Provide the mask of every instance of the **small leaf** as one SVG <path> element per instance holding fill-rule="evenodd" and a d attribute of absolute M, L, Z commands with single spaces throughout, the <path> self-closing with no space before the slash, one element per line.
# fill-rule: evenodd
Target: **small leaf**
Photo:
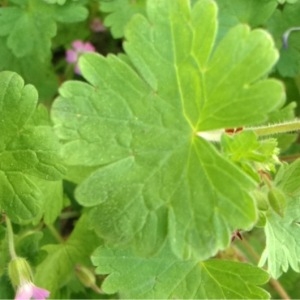
<path fill-rule="evenodd" d="M 239 133 L 232 135 L 227 134 L 223 134 L 221 138 L 221 143 L 222 149 L 225 155 L 231 160 L 236 163 L 250 175 L 259 182 L 260 180 L 259 171 L 266 171 L 275 170 L 275 165 L 278 164 L 278 160 L 277 155 L 279 151 L 277 147 L 277 143 L 276 139 L 269 139 L 259 140 L 255 133 L 251 131 L 243 131 Z"/>
<path fill-rule="evenodd" d="M 247 264 L 220 260 L 215 259 L 202 262 L 192 261 L 179 261 L 170 251 L 165 248 L 160 254 L 150 258 L 145 258 L 139 257 L 127 250 L 116 250 L 103 247 L 99 247 L 92 256 L 93 265 L 97 266 L 96 270 L 97 274 L 108 275 L 102 285 L 102 289 L 109 294 L 119 292 L 121 298 L 144 299 L 268 299 L 268 293 L 257 286 L 266 283 L 268 279 L 267 273 L 253 266 Z"/>

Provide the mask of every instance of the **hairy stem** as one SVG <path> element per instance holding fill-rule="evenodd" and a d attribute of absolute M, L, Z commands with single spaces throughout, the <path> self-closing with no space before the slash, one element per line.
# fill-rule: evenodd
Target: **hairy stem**
<path fill-rule="evenodd" d="M 297 131 L 300 131 L 300 120 L 293 120 L 295 121 L 286 122 L 275 124 L 263 126 L 253 127 L 248 127 L 244 128 L 245 131 L 249 130 L 253 131 L 259 136 L 266 136 L 278 134 L 283 133 L 289 133 Z"/>
<path fill-rule="evenodd" d="M 268 136 L 285 133 L 293 133 L 297 131 L 300 131 L 300 120 L 296 120 L 275 124 L 259 126 L 255 127 L 246 127 L 233 133 L 234 134 L 235 134 L 241 131 L 253 131 L 258 137 Z M 226 133 L 225 129 L 217 129 L 219 130 L 206 131 L 202 131 L 196 132 L 196 135 L 203 138 L 208 141 L 219 142 L 220 142 L 222 134 Z"/>
<path fill-rule="evenodd" d="M 11 259 L 15 259 L 17 256 L 15 249 L 14 240 L 14 235 L 12 225 L 10 220 L 6 215 L 5 217 L 7 232 L 8 241 L 9 253 L 11 257 Z"/>

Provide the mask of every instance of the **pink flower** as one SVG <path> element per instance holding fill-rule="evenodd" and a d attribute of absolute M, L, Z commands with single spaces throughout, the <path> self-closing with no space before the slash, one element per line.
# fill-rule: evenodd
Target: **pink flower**
<path fill-rule="evenodd" d="M 41 300 L 45 299 L 50 296 L 50 292 L 44 289 L 40 288 L 36 286 L 31 282 L 25 282 L 19 286 L 17 290 L 17 294 L 16 295 L 15 300 L 28 300 L 34 298 L 32 299 Z"/>
<path fill-rule="evenodd" d="M 66 61 L 71 64 L 75 64 L 75 68 L 74 69 L 75 73 L 80 75 L 81 73 L 78 64 L 78 62 L 80 55 L 86 52 L 94 52 L 96 51 L 94 46 L 91 43 L 87 42 L 86 43 L 80 40 L 75 40 L 72 44 L 72 48 L 74 49 L 70 49 L 66 51 Z"/>

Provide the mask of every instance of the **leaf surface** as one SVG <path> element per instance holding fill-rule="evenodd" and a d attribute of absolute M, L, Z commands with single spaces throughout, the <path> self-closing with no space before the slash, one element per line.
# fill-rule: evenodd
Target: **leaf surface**
<path fill-rule="evenodd" d="M 119 292 L 122 298 L 147 299 L 254 299 L 267 299 L 269 294 L 257 286 L 264 284 L 268 279 L 267 273 L 262 270 L 247 264 L 227 261 L 223 261 L 215 259 L 202 262 L 192 261 L 180 261 L 168 250 L 164 249 L 159 255 L 147 259 L 136 256 L 128 250 L 116 250 L 100 247 L 95 252 L 92 257 L 93 264 L 98 267 L 96 269 L 97 274 L 108 275 L 102 285 L 102 289 L 109 294 Z"/>
<path fill-rule="evenodd" d="M 80 67 L 89 84 L 81 82 L 66 82 L 60 90 L 60 96 L 53 105 L 52 116 L 59 139 L 64 141 L 63 155 L 70 166 L 100 166 L 77 188 L 76 197 L 81 204 L 89 207 L 97 205 L 92 214 L 92 222 L 101 235 L 111 242 L 130 243 L 142 252 L 147 253 L 158 251 L 167 238 L 171 242 L 173 252 L 182 257 L 195 256 L 202 259 L 209 257 L 228 245 L 232 231 L 238 228 L 249 228 L 256 220 L 256 209 L 251 195 L 256 183 L 228 160 L 220 155 L 215 147 L 197 135 L 199 131 L 241 126 L 264 121 L 269 112 L 282 105 L 283 89 L 280 83 L 272 79 L 262 79 L 276 61 L 278 55 L 268 34 L 261 30 L 250 31 L 247 26 L 239 26 L 233 29 L 219 45 L 214 44 L 217 28 L 217 8 L 215 2 L 207 0 L 197 2 L 191 9 L 189 1 L 155 1 L 148 1 L 147 13 L 148 19 L 141 15 L 136 15 L 127 27 L 125 48 L 127 56 L 110 56 L 106 58 L 92 53 L 81 57 Z"/>
<path fill-rule="evenodd" d="M 1 88 L 0 95 L 0 117 L 1 121 L 0 126 L 1 137 L 0 144 L 0 176 L 1 180 L 0 201 L 1 209 L 3 209 L 11 219 L 17 222 L 30 219 L 37 215 L 41 210 L 43 199 L 40 188 L 36 184 L 34 177 L 37 177 L 45 181 L 49 180 L 53 181 L 61 179 L 63 170 L 58 153 L 59 145 L 51 127 L 42 125 L 38 126 L 29 125 L 30 119 L 34 114 L 36 108 L 38 95 L 34 87 L 30 85 L 25 86 L 21 77 L 14 73 L 6 71 L 0 73 L 0 84 Z"/>

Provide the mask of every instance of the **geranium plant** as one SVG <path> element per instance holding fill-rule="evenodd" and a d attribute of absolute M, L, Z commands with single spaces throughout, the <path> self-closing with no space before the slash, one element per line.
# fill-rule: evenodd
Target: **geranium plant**
<path fill-rule="evenodd" d="M 300 128 L 297 105 L 300 100 L 300 1 L 264 0 L 4 0 L 0 2 L 0 207 L 2 218 L 0 225 L 0 299 L 91 299 L 126 298 L 139 299 L 240 299 L 299 298 L 300 268 L 300 169 L 298 132 Z"/>

